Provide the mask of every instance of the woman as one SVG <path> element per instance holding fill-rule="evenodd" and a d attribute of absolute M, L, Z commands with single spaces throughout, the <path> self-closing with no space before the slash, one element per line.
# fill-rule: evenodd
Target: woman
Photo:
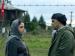
<path fill-rule="evenodd" d="M 9 39 L 7 42 L 6 47 L 6 53 L 5 51 L 6 54 L 4 55 L 9 56 L 31 56 L 29 54 L 28 47 L 27 49 L 26 45 L 23 44 L 21 40 L 22 33 L 24 32 L 24 23 L 18 19 L 17 19 L 13 21 L 11 25 L 11 29 Z"/>

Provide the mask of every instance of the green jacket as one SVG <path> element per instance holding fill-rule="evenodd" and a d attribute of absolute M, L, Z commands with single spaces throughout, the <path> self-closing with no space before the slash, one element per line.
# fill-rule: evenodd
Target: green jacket
<path fill-rule="evenodd" d="M 70 27 L 65 27 L 61 29 L 57 32 L 57 33 L 55 37 L 56 38 L 52 40 L 52 43 L 50 49 L 49 47 L 49 51 L 48 56 L 73 56 L 73 49 L 74 51 L 73 47 L 74 43 L 73 45 L 74 41 L 74 36 L 72 32 L 73 32 L 73 29 Z"/>

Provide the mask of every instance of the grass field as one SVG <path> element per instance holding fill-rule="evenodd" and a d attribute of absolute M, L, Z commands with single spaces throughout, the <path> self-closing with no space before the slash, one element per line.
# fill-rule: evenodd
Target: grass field
<path fill-rule="evenodd" d="M 28 46 L 31 56 L 47 56 L 49 47 L 51 43 L 51 40 L 50 35 L 46 34 L 34 35 L 29 34 L 25 34 L 22 39 L 23 39 L 23 42 Z M 5 45 L 5 39 L 7 38 L 4 38 L 0 37 L 0 56 L 4 56 L 5 47 L 4 43 Z"/>
<path fill-rule="evenodd" d="M 5 38 L 0 35 L 0 56 L 5 56 L 5 42 L 6 38 Z"/>

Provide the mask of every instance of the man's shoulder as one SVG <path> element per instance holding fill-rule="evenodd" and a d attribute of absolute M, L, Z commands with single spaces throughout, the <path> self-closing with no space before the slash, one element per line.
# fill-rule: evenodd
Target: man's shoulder
<path fill-rule="evenodd" d="M 64 27 L 58 31 L 65 32 L 69 32 L 67 31 L 74 32 L 73 28 L 68 26 L 66 26 Z"/>
<path fill-rule="evenodd" d="M 69 36 L 69 37 L 73 36 L 73 34 L 74 32 L 72 27 L 65 27 L 60 31 L 62 32 L 64 36 Z"/>
<path fill-rule="evenodd" d="M 73 35 L 73 28 L 69 27 L 65 27 L 63 28 L 58 31 L 58 35 Z"/>

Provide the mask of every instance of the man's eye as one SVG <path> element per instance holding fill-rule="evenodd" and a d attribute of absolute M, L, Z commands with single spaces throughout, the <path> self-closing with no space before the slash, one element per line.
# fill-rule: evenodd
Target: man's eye
<path fill-rule="evenodd" d="M 54 20 L 51 21 L 54 22 Z"/>

